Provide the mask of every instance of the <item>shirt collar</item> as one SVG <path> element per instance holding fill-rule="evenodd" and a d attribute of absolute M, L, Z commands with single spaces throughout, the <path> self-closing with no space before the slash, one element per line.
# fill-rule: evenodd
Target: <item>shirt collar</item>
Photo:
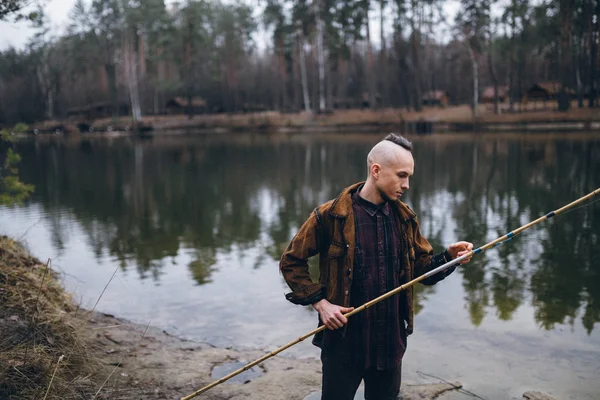
<path fill-rule="evenodd" d="M 362 189 L 362 184 L 356 191 L 353 195 L 353 200 L 359 205 L 372 217 L 379 211 L 389 217 L 390 209 L 389 205 L 387 201 L 379 205 L 377 205 L 361 197 L 359 193 Z"/>

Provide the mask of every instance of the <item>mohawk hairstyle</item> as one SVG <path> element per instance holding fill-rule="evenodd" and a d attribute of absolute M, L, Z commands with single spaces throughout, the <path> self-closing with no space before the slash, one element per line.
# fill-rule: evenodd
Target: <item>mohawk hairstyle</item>
<path fill-rule="evenodd" d="M 402 136 L 394 133 L 389 133 L 384 139 L 402 147 L 407 150 L 411 152 L 412 152 L 412 143 Z"/>

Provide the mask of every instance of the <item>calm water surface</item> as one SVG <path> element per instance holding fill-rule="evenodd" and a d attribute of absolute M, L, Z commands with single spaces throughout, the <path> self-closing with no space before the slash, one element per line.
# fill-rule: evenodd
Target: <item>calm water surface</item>
<path fill-rule="evenodd" d="M 283 298 L 288 289 L 278 271 L 278 260 L 285 246 L 314 207 L 365 176 L 365 156 L 380 135 L 261 136 L 251 134 L 221 138 L 214 136 L 176 137 L 139 141 L 127 138 L 68 141 L 51 138 L 19 143 L 22 180 L 37 187 L 34 196 L 20 208 L 0 208 L 0 232 L 22 238 L 34 254 L 63 272 L 64 283 L 82 305 L 92 308 L 113 272 L 117 271 L 96 309 L 215 345 L 272 350 L 315 328 L 317 315 L 312 309 L 291 304 Z M 440 284 L 419 290 L 415 328 L 404 363 L 405 380 L 430 381 L 423 373 L 463 383 L 467 389 L 489 399 L 517 399 L 525 390 L 540 390 L 562 399 L 600 399 L 600 202 L 536 226 L 510 242 L 480 255 Z M 410 190 L 403 199 L 418 213 L 424 233 L 438 251 L 454 240 L 469 240 L 478 246 L 600 187 L 600 136 L 468 136 L 415 138 L 416 171 Z M 318 351 L 308 341 L 283 352 L 283 356 L 318 357 Z M 459 393 L 450 398 L 470 398 Z"/>

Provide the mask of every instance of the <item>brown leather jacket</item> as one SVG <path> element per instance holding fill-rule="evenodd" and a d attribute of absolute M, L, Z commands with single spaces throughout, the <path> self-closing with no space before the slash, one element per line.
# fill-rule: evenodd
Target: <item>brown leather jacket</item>
<path fill-rule="evenodd" d="M 360 182 L 347 188 L 335 199 L 322 204 L 313 211 L 286 248 L 280 260 L 280 271 L 292 291 L 285 296 L 294 304 L 307 305 L 312 304 L 324 298 L 333 304 L 349 306 L 354 267 L 355 227 L 351 196 L 364 182 Z M 404 252 L 403 268 L 406 281 L 411 280 L 441 265 L 448 259 L 447 253 L 434 256 L 432 246 L 421 234 L 419 224 L 415 214 L 406 204 L 395 200 L 393 209 L 398 213 L 402 231 L 406 232 L 408 251 Z M 405 319 L 408 335 L 413 332 L 413 289 L 411 285 L 407 290 L 400 292 L 399 296 L 405 296 L 406 312 L 401 318 Z M 319 254 L 319 279 L 316 283 L 309 277 L 308 258 Z M 428 285 L 432 285 L 443 279 L 456 268 L 452 267 L 419 282 Z"/>

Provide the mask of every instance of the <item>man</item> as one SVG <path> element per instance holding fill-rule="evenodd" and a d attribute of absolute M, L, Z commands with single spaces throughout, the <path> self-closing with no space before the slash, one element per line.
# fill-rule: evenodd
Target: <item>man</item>
<path fill-rule="evenodd" d="M 292 291 L 285 297 L 294 304 L 312 305 L 319 314 L 319 325 L 323 324 L 329 328 L 315 335 L 312 343 L 320 347 L 323 370 L 322 385 L 322 400 L 352 400 L 362 380 L 365 382 L 365 399 L 370 400 L 396 399 L 399 395 L 402 359 L 406 349 L 407 337 L 413 330 L 413 287 L 409 288 L 353 316 L 349 322 L 343 314 L 453 259 L 471 251 L 474 245 L 463 241 L 452 244 L 441 254 L 435 256 L 429 242 L 422 237 L 416 214 L 398 199 L 409 189 L 409 180 L 414 171 L 412 144 L 402 136 L 390 134 L 372 148 L 367 157 L 368 175 L 366 180 L 346 188 L 337 198 L 319 206 L 314 210 L 287 247 L 280 261 L 280 271 Z M 319 281 L 314 282 L 310 279 L 307 259 L 319 253 Z M 433 285 L 453 272 L 455 266 L 420 281 L 426 285 Z"/>

